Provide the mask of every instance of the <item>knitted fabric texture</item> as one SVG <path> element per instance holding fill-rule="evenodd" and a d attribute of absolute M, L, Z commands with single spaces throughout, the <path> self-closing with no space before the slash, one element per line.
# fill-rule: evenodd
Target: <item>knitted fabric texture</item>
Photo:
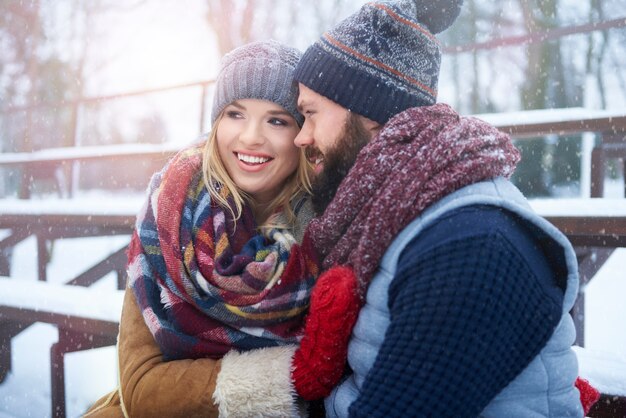
<path fill-rule="evenodd" d="M 202 180 L 202 145 L 182 151 L 150 181 L 148 201 L 138 216 L 128 255 L 129 282 L 147 324 L 166 359 L 212 357 L 220 357 L 231 349 L 249 349 L 298 342 L 304 314 L 309 304 L 310 295 L 318 270 L 313 252 L 298 244 L 287 230 L 272 229 L 269 240 L 258 234 L 251 209 L 247 206 L 238 221 L 233 220 L 230 211 L 213 202 Z M 232 202 L 232 196 L 224 195 L 228 200 Z"/>
<path fill-rule="evenodd" d="M 299 347 L 294 356 L 292 377 L 297 393 L 306 400 L 314 400 L 328 396 L 334 386 L 338 384 L 344 372 L 347 359 L 348 343 L 361 305 L 357 290 L 357 280 L 352 269 L 345 267 L 335 267 L 321 274 L 311 295 L 311 308 L 306 320 L 304 335 Z"/>
<path fill-rule="evenodd" d="M 305 52 L 295 71 L 296 80 L 347 109 L 383 124 L 394 115 L 412 107 L 435 104 L 441 55 L 440 46 L 433 34 L 439 33 L 451 25 L 459 14 L 462 0 L 442 0 L 428 1 L 403 0 L 369 3 L 327 32 Z"/>
<path fill-rule="evenodd" d="M 510 177 L 520 157 L 509 136 L 478 119 L 460 116 L 447 105 L 436 105 L 409 109 L 390 120 L 370 143 L 362 149 L 354 165 L 339 187 L 335 197 L 324 213 L 309 224 L 308 234 L 323 259 L 323 269 L 336 265 L 349 265 L 353 267 L 361 285 L 360 290 L 364 293 L 384 252 L 399 232 L 428 206 L 461 187 L 498 176 Z"/>
<path fill-rule="evenodd" d="M 259 99 L 271 101 L 281 106 L 292 115 L 301 127 L 303 118 L 297 109 L 298 86 L 293 77 L 294 69 L 299 60 L 301 55 L 298 50 L 281 44 L 272 40 L 249 43 L 236 49 L 225 55 L 222 61 L 222 65 L 216 82 L 211 117 L 211 122 L 215 123 L 219 115 L 226 106 L 234 101 L 241 99 Z"/>
<path fill-rule="evenodd" d="M 601 396 L 600 392 L 596 389 L 585 379 L 578 377 L 575 383 L 576 388 L 580 391 L 580 398 L 583 410 L 586 417 L 593 405 L 597 403 Z"/>
<path fill-rule="evenodd" d="M 418 417 L 478 417 L 487 404 L 523 370 L 545 345 L 560 320 L 562 307 L 562 296 L 554 295 L 549 271 L 540 278 L 516 246 L 519 240 L 511 240 L 511 234 L 504 231 L 502 221 L 485 226 L 484 218 L 499 215 L 484 211 L 471 217 L 470 235 L 462 237 L 465 231 L 452 227 L 445 239 L 434 229 L 449 228 L 440 222 L 417 238 L 414 245 L 406 247 L 398 264 L 398 271 L 388 290 L 391 323 L 358 399 L 351 407 L 351 417 L 379 417 L 397 416 L 394 411 L 419 411 Z M 449 225 L 458 225 L 463 216 L 455 216 Z M 426 236 L 430 231 L 440 236 Z"/>

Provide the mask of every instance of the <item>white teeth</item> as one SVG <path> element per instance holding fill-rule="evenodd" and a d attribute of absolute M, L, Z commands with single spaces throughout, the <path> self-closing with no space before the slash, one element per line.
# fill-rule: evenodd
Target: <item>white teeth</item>
<path fill-rule="evenodd" d="M 244 162 L 254 164 L 259 164 L 264 163 L 270 160 L 270 158 L 254 156 L 237 153 L 238 159 Z"/>

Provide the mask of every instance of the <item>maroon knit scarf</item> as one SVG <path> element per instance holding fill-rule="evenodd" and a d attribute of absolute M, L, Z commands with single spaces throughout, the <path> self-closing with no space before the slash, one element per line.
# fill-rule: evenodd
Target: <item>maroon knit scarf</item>
<path fill-rule="evenodd" d="M 364 292 L 386 250 L 398 233 L 429 206 L 449 194 L 467 185 L 500 176 L 510 177 L 520 157 L 509 136 L 478 119 L 460 116 L 447 105 L 437 104 L 433 106 L 413 108 L 398 114 L 385 125 L 382 130 L 360 153 L 355 164 L 341 184 L 335 197 L 322 216 L 312 221 L 308 229 L 308 234 L 324 261 L 323 266 L 325 270 L 335 265 L 349 265 L 353 267 Z"/>

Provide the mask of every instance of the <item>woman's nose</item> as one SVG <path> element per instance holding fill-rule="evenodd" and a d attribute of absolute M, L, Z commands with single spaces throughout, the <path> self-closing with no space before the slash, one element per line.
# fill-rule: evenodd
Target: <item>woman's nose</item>
<path fill-rule="evenodd" d="M 248 146 L 257 145 L 262 144 L 265 140 L 264 134 L 258 123 L 251 121 L 246 124 L 239 136 L 240 142 Z"/>

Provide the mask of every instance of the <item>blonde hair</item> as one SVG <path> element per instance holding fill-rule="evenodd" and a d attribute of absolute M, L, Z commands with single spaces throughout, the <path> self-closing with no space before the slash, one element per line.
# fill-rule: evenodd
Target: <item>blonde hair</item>
<path fill-rule="evenodd" d="M 235 221 L 240 218 L 245 204 L 250 205 L 253 210 L 257 207 L 257 202 L 248 194 L 238 187 L 228 173 L 219 155 L 217 144 L 217 128 L 223 116 L 223 111 L 216 119 L 203 150 L 203 179 L 212 199 L 224 208 L 229 209 Z M 305 148 L 300 148 L 299 153 L 299 163 L 297 169 L 287 178 L 281 192 L 266 206 L 261 215 L 262 221 L 259 225 L 260 232 L 266 232 L 275 227 L 293 228 L 296 218 L 291 203 L 294 198 L 300 196 L 304 193 L 311 194 L 311 176 L 313 169 L 305 154 Z M 231 207 L 226 199 L 231 194 L 236 208 Z M 286 220 L 286 225 L 280 218 L 277 212 L 283 212 Z"/>

